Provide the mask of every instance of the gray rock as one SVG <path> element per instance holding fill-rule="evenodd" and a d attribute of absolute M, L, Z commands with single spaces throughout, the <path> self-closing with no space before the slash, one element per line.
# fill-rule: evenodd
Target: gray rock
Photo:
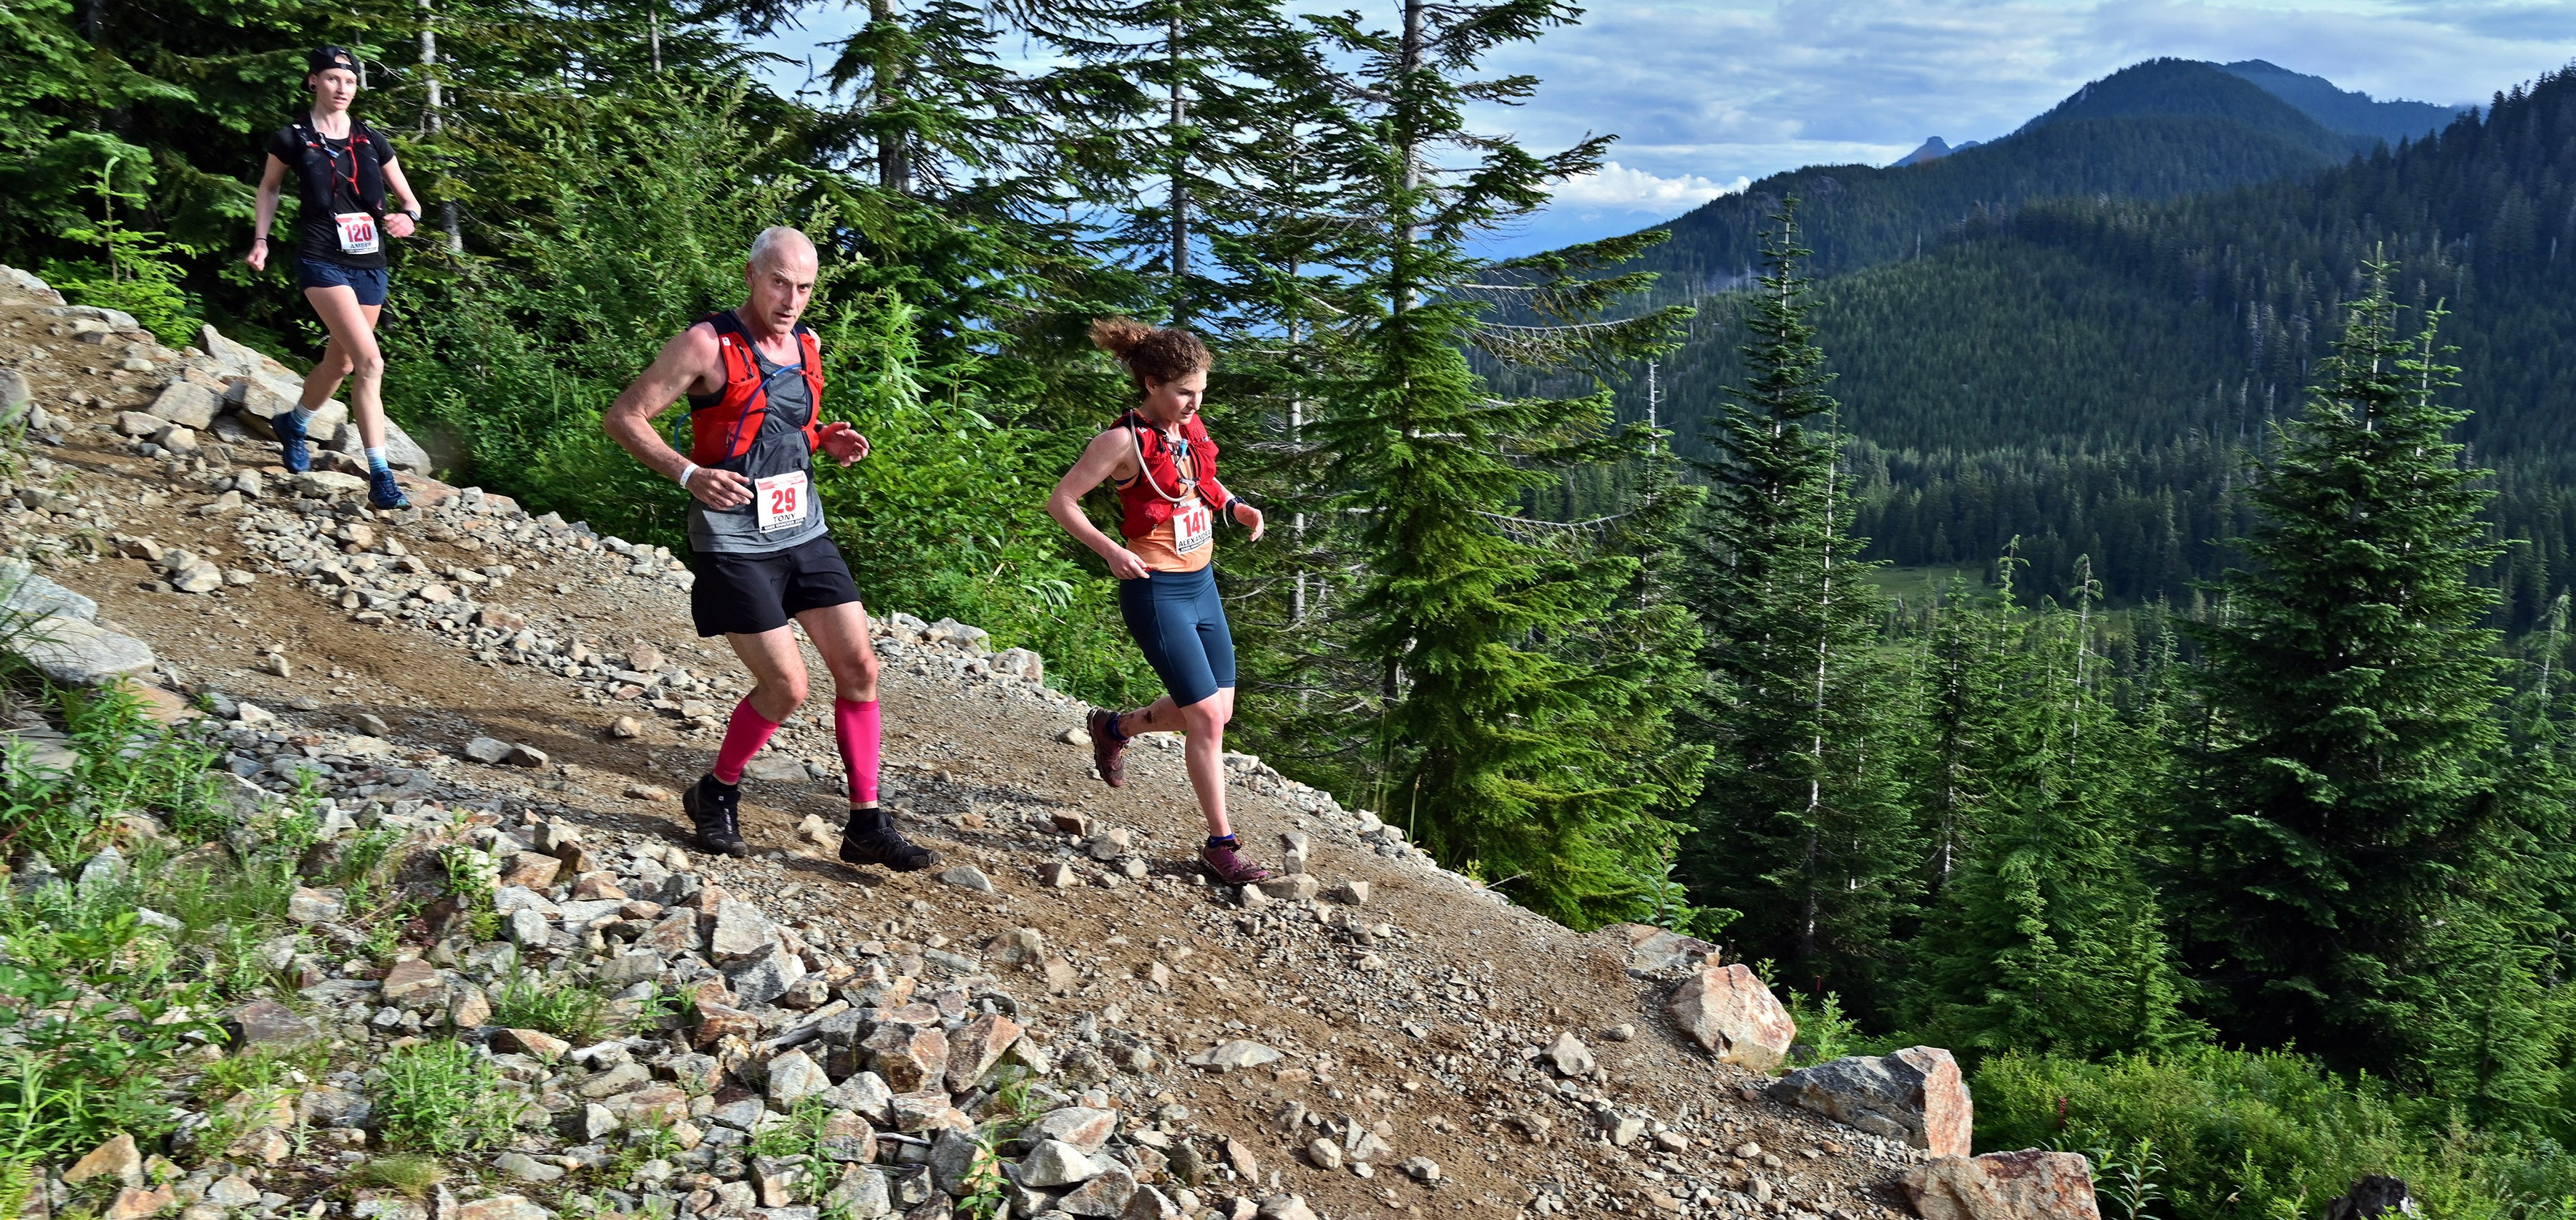
<path fill-rule="evenodd" d="M 530 1182 L 550 1182 L 563 1177 L 566 1171 L 560 1167 L 539 1162 L 525 1154 L 516 1151 L 505 1153 L 496 1160 L 495 1167 L 501 1172 L 515 1179 Z"/>
<path fill-rule="evenodd" d="M 726 898 L 719 903 L 709 946 L 710 955 L 721 965 L 747 963 L 767 956 L 780 946 L 776 926 L 759 908 L 736 899 Z"/>
<path fill-rule="evenodd" d="M 875 1168 L 855 1165 L 849 1168 L 836 1186 L 824 1198 L 823 1205 L 827 1210 L 848 1216 L 853 1220 L 875 1220 L 890 1213 L 892 1206 L 888 1182 L 884 1174 Z"/>
<path fill-rule="evenodd" d="M 489 765 L 499 765 L 509 757 L 513 747 L 508 743 L 494 738 L 478 736 L 470 740 L 463 748 L 462 753 L 469 759 Z"/>
<path fill-rule="evenodd" d="M 1972 1102 L 1951 1053 L 1934 1047 L 1910 1047 L 1885 1056 L 1851 1056 L 1791 1072 L 1769 1087 L 1775 1101 L 1802 1107 L 1865 1132 L 1897 1140 L 1940 1156 L 1969 1156 L 1973 1129 Z"/>
<path fill-rule="evenodd" d="M 551 925 L 544 915 L 532 909 L 522 909 L 511 914 L 505 924 L 509 940 L 523 949 L 544 948 L 551 940 Z"/>
<path fill-rule="evenodd" d="M 1058 1140 L 1041 1140 L 1017 1164 L 1016 1180 L 1031 1189 L 1050 1190 L 1086 1182 L 1105 1171 L 1102 1164 L 1076 1147 Z"/>
<path fill-rule="evenodd" d="M 1562 1076 L 1582 1076 L 1591 1074 L 1596 1068 L 1594 1057 L 1584 1042 L 1570 1032 L 1564 1032 L 1545 1049 L 1544 1056 Z"/>
<path fill-rule="evenodd" d="M 221 405 L 215 393 L 207 388 L 192 381 L 182 380 L 171 382 L 147 409 L 149 414 L 191 430 L 202 430 L 211 425 Z"/>
<path fill-rule="evenodd" d="M 1306 1149 L 1310 1162 L 1320 1169 L 1328 1171 L 1339 1170 L 1343 1164 L 1342 1150 L 1336 1142 L 1328 1138 L 1319 1138 L 1310 1142 Z"/>
<path fill-rule="evenodd" d="M 150 669 L 156 662 L 151 649 L 140 641 L 83 619 L 56 616 L 40 619 L 13 643 L 17 651 L 30 664 L 51 679 L 64 684 L 93 685 Z"/>
<path fill-rule="evenodd" d="M 791 1110 L 805 1098 L 822 1094 L 833 1087 L 825 1071 L 801 1050 L 791 1050 L 771 1061 L 766 1082 L 766 1094 L 771 1104 L 782 1110 Z"/>
<path fill-rule="evenodd" d="M 664 962 L 660 954 L 647 950 L 633 950 L 622 954 L 600 966 L 598 978 L 602 985 L 608 987 L 622 987 L 659 978 L 664 968 Z"/>
<path fill-rule="evenodd" d="M 1209 1050 L 1188 1057 L 1185 1062 L 1190 1066 L 1211 1068 L 1221 1072 L 1268 1065 L 1283 1059 L 1282 1053 L 1265 1045 L 1247 1040 L 1238 1039 L 1229 1041 Z"/>
<path fill-rule="evenodd" d="M 855 1112 L 878 1126 L 892 1125 L 893 1093 L 882 1077 L 873 1072 L 862 1071 L 853 1074 L 823 1095 L 825 1101 L 834 1108 Z"/>
<path fill-rule="evenodd" d="M 1133 1170 L 1114 1161 L 1107 1164 L 1102 1171 L 1056 1201 L 1059 1209 L 1074 1216 L 1095 1217 L 1120 1217 L 1139 1188 Z"/>
<path fill-rule="evenodd" d="M 1316 1220 L 1315 1214 L 1302 1197 L 1290 1195 L 1274 1195 L 1261 1202 L 1256 1213 L 1257 1220 Z"/>
<path fill-rule="evenodd" d="M 0 369 L 0 425 L 11 423 L 30 407 L 32 400 L 31 391 L 23 375 L 17 369 Z"/>
<path fill-rule="evenodd" d="M 978 868 L 970 864 L 960 864 L 947 869 L 938 874 L 938 879 L 944 883 L 979 892 L 988 893 L 993 892 L 994 886 L 990 879 Z"/>
<path fill-rule="evenodd" d="M 1046 1113 L 1023 1129 L 1019 1138 L 1032 1143 L 1049 1140 L 1061 1141 L 1087 1153 L 1099 1150 L 1117 1130 L 1119 1111 L 1107 1109 L 1067 1106 Z"/>
<path fill-rule="evenodd" d="M 97 608 L 95 602 L 34 571 L 33 565 L 23 560 L 0 559 L 0 613 L 12 617 L 57 617 L 88 621 L 94 620 Z"/>
<path fill-rule="evenodd" d="M 952 1128 L 942 1128 L 934 1137 L 927 1161 L 938 1189 L 953 1197 L 963 1197 L 971 1192 L 981 1147 L 971 1133 Z"/>
<path fill-rule="evenodd" d="M 245 1050 L 257 1048 L 289 1048 L 306 1044 L 319 1036 L 312 1023 L 275 1000 L 254 1000 L 232 1011 L 224 1022 L 236 1047 Z"/>

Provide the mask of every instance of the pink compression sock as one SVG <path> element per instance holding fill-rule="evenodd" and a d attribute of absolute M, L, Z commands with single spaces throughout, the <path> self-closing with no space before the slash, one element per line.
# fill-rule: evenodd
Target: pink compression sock
<path fill-rule="evenodd" d="M 863 703 L 835 698 L 836 738 L 849 775 L 850 796 L 854 804 L 869 804 L 878 801 L 881 740 L 880 703 L 874 700 Z"/>
<path fill-rule="evenodd" d="M 739 784 L 745 767 L 755 754 L 764 746 L 779 727 L 779 723 L 762 717 L 747 697 L 738 704 L 731 717 L 712 770 L 718 780 L 727 784 Z"/>

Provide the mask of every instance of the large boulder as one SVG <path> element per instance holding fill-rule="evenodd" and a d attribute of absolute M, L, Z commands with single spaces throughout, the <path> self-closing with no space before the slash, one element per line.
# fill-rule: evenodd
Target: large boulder
<path fill-rule="evenodd" d="M 14 645 L 24 659 L 54 681 L 67 684 L 94 685 L 122 676 L 149 670 L 156 661 L 150 648 L 141 641 L 81 619 L 55 616 L 38 620 Z"/>
<path fill-rule="evenodd" d="M 86 621 L 94 620 L 97 607 L 92 599 L 74 592 L 35 571 L 32 565 L 22 560 L 0 559 L 0 613 L 13 617 L 41 618 L 47 616 L 58 616 Z"/>
<path fill-rule="evenodd" d="M 1705 941 L 1649 925 L 1624 923 L 1616 928 L 1628 941 L 1628 969 L 1632 974 L 1652 976 L 1678 969 L 1697 969 L 1709 963 L 1719 947 Z"/>
<path fill-rule="evenodd" d="M 1985 1154 L 1972 1158 L 1959 1155 L 1938 1157 L 1906 1173 L 1901 1185 L 1922 1220 L 2100 1220 L 2089 1160 L 2078 1153 L 2029 1150 Z"/>
<path fill-rule="evenodd" d="M 1774 1100 L 1802 1107 L 1862 1131 L 1894 1139 L 1939 1156 L 1966 1157 L 1971 1151 L 1973 1113 L 1970 1095 L 1952 1055 L 1945 1049 L 1919 1046 L 1876 1057 L 1852 1056 L 1792 1072 L 1770 1086 Z"/>
<path fill-rule="evenodd" d="M 1720 1059 L 1758 1072 L 1771 1072 L 1783 1063 L 1798 1033 L 1795 1023 L 1763 982 L 1747 966 L 1706 964 L 1676 988 L 1668 1002 L 1668 1011 L 1678 1026 L 1699 1045 Z"/>

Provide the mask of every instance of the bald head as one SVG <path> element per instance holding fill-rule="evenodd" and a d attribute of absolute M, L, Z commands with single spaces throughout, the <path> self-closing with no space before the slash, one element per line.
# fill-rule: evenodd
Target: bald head
<path fill-rule="evenodd" d="M 745 276 L 747 296 L 743 319 L 773 334 L 783 335 L 792 329 L 812 295 L 818 275 L 818 257 L 815 245 L 798 229 L 783 226 L 767 228 L 757 238 L 750 249 Z"/>
<path fill-rule="evenodd" d="M 748 262 L 752 270 L 812 268 L 817 264 L 817 251 L 810 239 L 798 229 L 786 226 L 774 226 L 761 231 L 750 248 Z"/>

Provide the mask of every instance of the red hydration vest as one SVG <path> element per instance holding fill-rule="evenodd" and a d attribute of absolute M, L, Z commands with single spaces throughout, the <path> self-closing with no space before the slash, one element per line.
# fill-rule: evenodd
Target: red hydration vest
<path fill-rule="evenodd" d="M 690 395 L 691 461 L 700 466 L 738 470 L 735 463 L 749 456 L 764 432 L 769 398 L 751 337 L 735 312 L 727 310 L 705 316 L 701 321 L 712 326 L 717 336 L 726 380 L 724 390 L 713 396 Z M 819 419 L 824 383 L 817 337 L 800 321 L 793 330 L 801 348 L 801 372 L 807 384 L 810 409 L 801 425 L 786 421 L 788 427 L 802 432 L 807 454 L 819 447 Z"/>
<path fill-rule="evenodd" d="M 1116 425 L 1129 431 L 1141 456 L 1140 476 L 1117 488 L 1122 507 L 1121 534 L 1129 539 L 1142 538 L 1172 517 L 1176 498 L 1185 499 L 1192 486 L 1213 512 L 1223 513 L 1233 498 L 1217 480 L 1217 447 L 1210 438 L 1199 415 L 1194 413 L 1182 424 L 1182 443 L 1191 458 L 1192 476 L 1184 480 L 1175 453 L 1163 430 L 1131 409 Z"/>

